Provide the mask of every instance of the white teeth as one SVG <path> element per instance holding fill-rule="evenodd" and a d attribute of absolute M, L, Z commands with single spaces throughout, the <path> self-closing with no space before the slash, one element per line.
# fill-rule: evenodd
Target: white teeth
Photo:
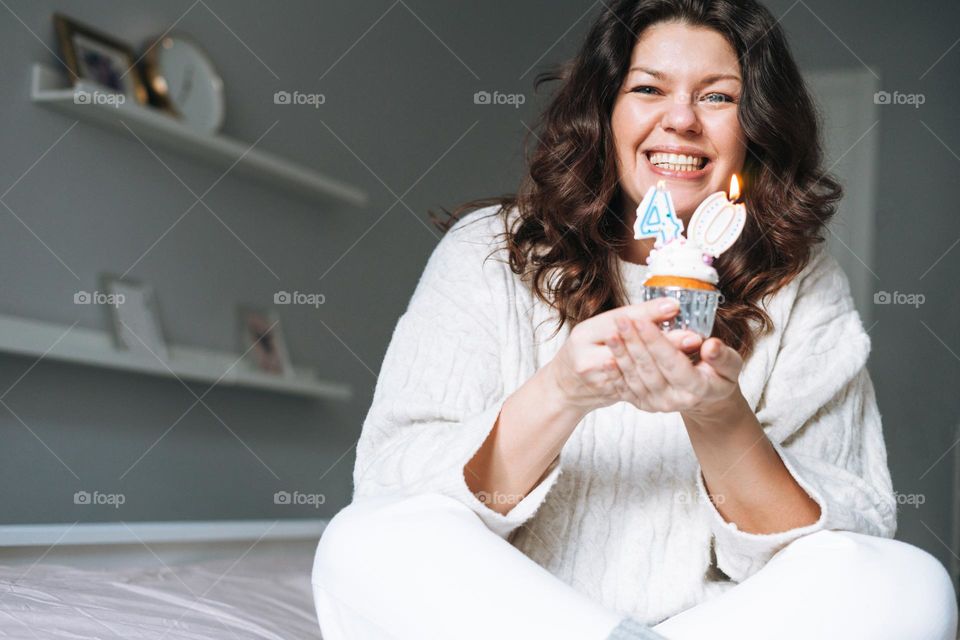
<path fill-rule="evenodd" d="M 706 157 L 658 152 L 653 152 L 649 154 L 649 159 L 652 164 L 674 171 L 689 171 L 698 170 L 705 166 L 707 161 Z"/>

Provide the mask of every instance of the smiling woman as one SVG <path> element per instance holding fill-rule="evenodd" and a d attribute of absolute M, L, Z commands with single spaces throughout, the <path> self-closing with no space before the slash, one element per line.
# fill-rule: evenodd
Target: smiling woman
<path fill-rule="evenodd" d="M 629 233 L 636 207 L 646 190 L 659 179 L 666 179 L 684 222 L 706 196 L 727 187 L 734 172 L 742 175 L 749 220 L 739 242 L 715 262 L 725 300 L 718 313 L 715 335 L 747 358 L 756 340 L 772 327 L 760 301 L 800 274 L 830 222 L 842 193 L 840 185 L 823 170 L 817 118 L 808 91 L 787 46 L 785 36 L 768 11 L 756 2 L 707 2 L 672 0 L 623 0 L 601 13 L 576 57 L 555 71 L 539 75 L 537 85 L 560 82 L 537 134 L 528 174 L 517 195 L 472 201 L 455 209 L 451 219 L 482 206 L 497 205 L 511 226 L 505 235 L 513 271 L 529 279 L 543 301 L 558 307 L 558 323 L 576 323 L 627 301 L 616 276 L 619 258 L 642 264 L 653 240 L 634 241 Z M 450 219 L 438 223 L 448 229 Z"/>
<path fill-rule="evenodd" d="M 455 212 L 392 336 L 357 450 L 354 503 L 334 517 L 318 547 L 312 579 L 324 638 L 382 638 L 741 639 L 953 640 L 957 623 L 956 598 L 946 571 L 930 554 L 895 540 L 896 506 L 873 385 L 866 367 L 871 342 L 853 305 L 846 276 L 820 243 L 841 189 L 822 169 L 816 117 L 782 32 L 771 14 L 753 0 L 624 0 L 604 5 L 577 57 L 547 78 L 561 81 L 545 115 L 518 195 L 470 203 Z M 712 337 L 660 329 L 679 312 L 675 299 L 642 297 L 653 240 L 633 237 L 634 212 L 646 191 L 663 180 L 685 224 L 703 200 L 726 187 L 734 173 L 745 177 L 746 229 L 714 263 L 724 297 Z M 701 267 L 702 250 L 687 261 Z"/>

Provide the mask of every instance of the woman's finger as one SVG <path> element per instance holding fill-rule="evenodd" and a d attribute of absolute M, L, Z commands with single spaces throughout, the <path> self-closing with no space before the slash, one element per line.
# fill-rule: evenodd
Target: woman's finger
<path fill-rule="evenodd" d="M 665 338 L 678 349 L 689 355 L 699 352 L 704 340 L 700 335 L 692 331 L 684 329 L 675 329 L 664 333 Z"/>
<path fill-rule="evenodd" d="M 662 376 L 670 385 L 680 389 L 692 390 L 698 379 L 688 357 L 674 346 L 666 337 L 660 329 L 649 322 L 636 322 L 637 336 L 644 342 L 647 352 L 651 354 L 653 363 L 657 366 Z"/>
<path fill-rule="evenodd" d="M 618 322 L 618 329 L 620 333 L 620 337 L 624 344 L 630 361 L 632 361 L 635 376 L 639 378 L 650 393 L 661 393 L 667 386 L 667 382 L 656 363 L 637 332 L 636 321 L 625 320 Z M 630 377 L 626 376 L 629 382 Z"/>
<path fill-rule="evenodd" d="M 737 351 L 726 345 L 720 340 L 716 338 L 711 338 L 704 342 L 700 352 L 702 362 L 707 364 L 721 377 L 730 382 L 737 382 L 742 366 L 742 358 Z"/>
<path fill-rule="evenodd" d="M 578 327 L 580 331 L 584 332 L 588 341 L 601 344 L 605 343 L 609 338 L 618 334 L 616 319 L 620 317 L 637 318 L 645 318 L 656 323 L 668 320 L 677 314 L 680 307 L 674 298 L 659 298 L 636 304 L 616 308 L 597 315 L 581 323 Z"/>
<path fill-rule="evenodd" d="M 622 340 L 616 336 L 606 341 L 616 362 L 615 369 L 616 378 L 613 385 L 620 397 L 639 406 L 642 400 L 648 392 L 641 379 L 633 379 L 633 363 Z"/>

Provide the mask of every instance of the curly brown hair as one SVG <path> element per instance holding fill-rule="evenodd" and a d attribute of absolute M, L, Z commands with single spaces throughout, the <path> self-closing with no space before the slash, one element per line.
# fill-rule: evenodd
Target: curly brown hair
<path fill-rule="evenodd" d="M 517 194 L 467 202 L 442 218 L 431 213 L 435 224 L 445 231 L 467 211 L 498 204 L 506 229 L 503 235 L 512 271 L 530 284 L 538 297 L 558 311 L 557 330 L 628 302 L 618 268 L 619 253 L 633 237 L 616 206 L 621 196 L 611 128 L 613 102 L 628 70 L 633 47 L 646 28 L 659 22 L 676 22 L 713 29 L 726 37 L 740 60 L 743 88 L 738 114 L 748 151 L 743 170 L 743 199 L 748 211 L 747 225 L 737 242 L 714 262 L 724 297 L 718 311 L 713 334 L 747 358 L 759 337 L 772 329 L 772 322 L 760 304 L 800 273 L 809 261 L 813 247 L 824 240 L 822 232 L 835 213 L 842 191 L 837 181 L 823 170 L 817 113 L 780 27 L 768 10 L 753 0 L 620 0 L 604 6 L 575 58 L 536 79 L 535 88 L 552 81 L 560 85 L 537 124 L 532 154 L 527 152 L 528 169 Z"/>

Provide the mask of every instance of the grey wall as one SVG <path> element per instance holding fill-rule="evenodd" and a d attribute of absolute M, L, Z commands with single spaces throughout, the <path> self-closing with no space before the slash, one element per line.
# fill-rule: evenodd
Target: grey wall
<path fill-rule="evenodd" d="M 540 17 L 535 7 L 502 2 L 447 7 L 435 3 L 341 2 L 31 2 L 11 0 L 0 13 L 0 39 L 4 44 L 0 100 L 0 194 L 26 174 L 3 199 L 30 230 L 5 209 L 0 214 L 0 312 L 94 328 L 104 326 L 102 310 L 72 304 L 74 291 L 95 289 L 100 271 L 125 272 L 156 285 L 167 335 L 173 343 L 235 349 L 235 303 L 270 303 L 277 289 L 324 293 L 327 302 L 322 308 L 280 308 L 293 359 L 355 387 L 354 401 L 316 403 L 259 392 L 215 389 L 198 405 L 163 436 L 195 400 L 178 382 L 42 361 L 2 398 L 11 411 L 0 407 L 0 499 L 3 523 L 329 516 L 349 500 L 353 450 L 389 336 L 439 235 L 428 223 L 427 209 L 512 189 L 520 169 L 521 119 L 533 120 L 532 100 L 522 109 L 473 105 L 475 90 L 525 91 L 530 82 L 517 79 L 574 20 L 577 7 Z M 173 25 L 202 42 L 224 77 L 227 95 L 226 133 L 251 142 L 277 123 L 260 145 L 368 190 L 370 205 L 359 209 L 312 204 L 228 174 L 205 200 L 230 229 L 198 205 L 140 260 L 142 256 L 194 201 L 190 194 L 136 139 L 81 122 L 43 155 L 75 121 L 29 102 L 29 70 L 34 61 L 58 64 L 44 44 L 56 49 L 49 15 L 56 9 L 139 45 Z M 207 189 L 222 173 L 171 153 L 157 153 L 197 194 Z M 273 493 L 280 490 L 325 493 L 328 503 L 319 510 L 273 505 Z M 124 493 L 127 502 L 120 511 L 73 505 L 75 490 Z M 275 90 L 325 93 L 323 109 L 273 104 Z M 33 360 L 0 356 L 0 395 L 28 370 Z M 120 476 L 157 441 L 156 445 L 121 481 Z"/>
<path fill-rule="evenodd" d="M 883 0 L 844 2 L 770 0 L 766 3 L 774 14 L 781 17 L 801 66 L 815 69 L 868 65 L 878 73 L 883 91 L 924 95 L 923 106 L 881 105 L 879 126 L 869 136 L 879 135 L 878 184 L 874 255 L 875 291 L 924 294 L 922 306 L 874 305 L 873 314 L 871 370 L 883 419 L 895 489 L 901 494 L 898 538 L 928 549 L 946 564 L 956 563 L 957 548 L 952 529 L 953 511 L 957 498 L 952 489 L 960 421 L 960 324 L 955 320 L 960 310 L 956 283 L 960 268 L 960 212 L 955 195 L 960 164 L 960 133 L 956 105 L 960 97 L 960 31 L 960 3 L 945 1 L 915 5 Z M 913 496 L 926 501 L 919 507 L 911 503 Z"/>
<path fill-rule="evenodd" d="M 328 302 L 319 311 L 283 308 L 283 320 L 294 357 L 356 387 L 352 403 L 311 403 L 254 392 L 214 390 L 205 401 L 263 461 L 263 465 L 203 407 L 194 408 L 121 482 L 118 478 L 194 401 L 178 383 L 41 362 L 3 399 L 25 424 L 0 408 L 3 523 L 330 515 L 349 499 L 352 452 L 387 342 L 437 236 L 425 226 L 425 209 L 512 190 L 521 171 L 520 139 L 537 112 L 528 67 L 571 55 L 585 29 L 587 2 L 553 2 L 546 13 L 537 3 L 408 3 L 391 6 L 390 2 L 277 3 L 181 2 L 7 2 L 24 23 L 0 11 L 0 31 L 7 59 L 0 71 L 2 189 L 16 181 L 74 121 L 38 108 L 28 101 L 28 65 L 54 59 L 29 30 L 51 45 L 50 12 L 57 8 L 138 43 L 174 24 L 203 42 L 225 78 L 228 101 L 227 133 L 252 141 L 278 121 L 261 145 L 366 188 L 372 204 L 361 209 L 316 207 L 228 175 L 206 201 L 279 280 L 209 213 L 196 207 L 131 272 L 157 285 L 168 333 L 173 342 L 233 348 L 233 306 L 237 301 L 268 302 L 276 289 L 323 292 Z M 960 262 L 960 219 L 953 197 L 960 146 L 956 112 L 960 46 L 920 77 L 956 41 L 960 6 L 945 0 L 926 10 L 887 0 L 848 2 L 771 0 L 805 69 L 869 65 L 879 71 L 884 90 L 926 94 L 923 108 L 889 105 L 880 110 L 876 251 L 877 290 L 926 294 L 923 307 L 876 306 L 871 365 L 885 426 L 895 484 L 901 494 L 923 494 L 923 507 L 902 507 L 899 536 L 949 561 L 952 454 L 933 464 L 955 441 L 960 340 L 954 283 Z M 98 310 L 72 305 L 73 291 L 94 288 L 99 271 L 124 271 L 193 203 L 189 193 L 136 140 L 79 123 L 3 199 L 78 276 L 78 280 L 5 209 L 0 217 L 0 312 L 100 327 Z M 125 492 L 127 503 L 120 512 L 74 507 L 71 494 L 78 489 Z M 216 180 L 220 173 L 168 153 L 159 155 L 198 193 Z M 271 495 L 278 489 L 324 492 L 329 502 L 318 512 L 274 506 Z M 280 89 L 323 92 L 328 100 L 321 110 L 273 105 L 272 94 Z M 528 103 L 520 109 L 473 105 L 472 94 L 480 89 L 527 93 Z M 32 362 L 3 356 L 0 360 L 0 388 L 7 389 Z M 377 222 L 396 198 L 420 179 L 404 200 Z M 54 453 L 80 477 L 75 480 Z"/>

